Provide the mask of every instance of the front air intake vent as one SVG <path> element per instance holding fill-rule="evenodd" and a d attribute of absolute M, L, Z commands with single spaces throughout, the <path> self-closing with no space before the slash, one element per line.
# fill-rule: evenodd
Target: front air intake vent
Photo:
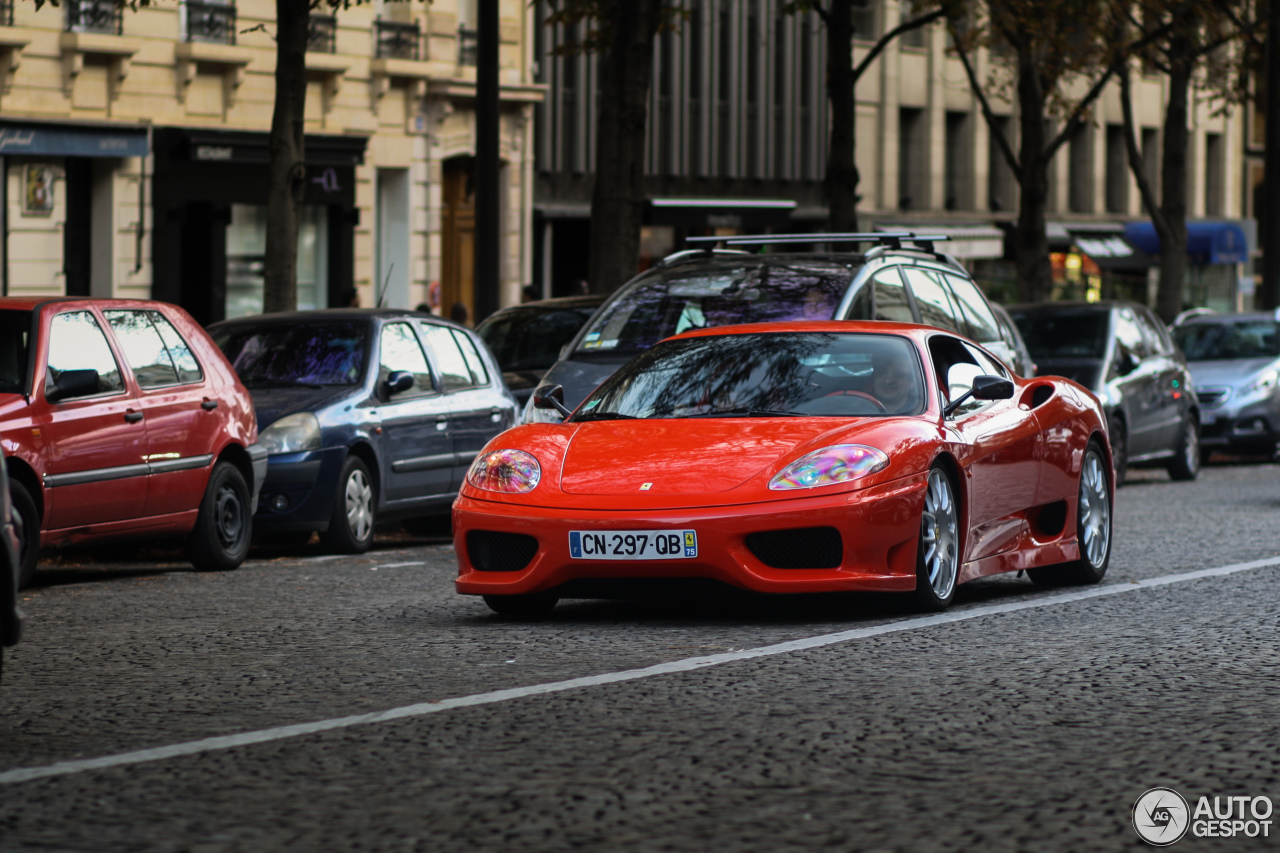
<path fill-rule="evenodd" d="M 830 569 L 839 567 L 843 559 L 843 547 L 841 535 L 837 529 L 830 527 L 816 527 L 753 533 L 746 537 L 746 544 L 756 558 L 769 567 L 779 569 Z"/>
<path fill-rule="evenodd" d="M 466 545 L 469 559 L 474 568 L 480 571 L 505 572 L 523 571 L 538 551 L 538 541 L 535 537 L 523 534 L 477 530 L 467 532 Z"/>

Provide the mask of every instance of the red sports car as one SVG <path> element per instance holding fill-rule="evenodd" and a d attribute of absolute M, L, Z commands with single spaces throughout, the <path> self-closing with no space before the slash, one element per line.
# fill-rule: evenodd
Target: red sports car
<path fill-rule="evenodd" d="M 498 614 L 535 615 L 549 611 L 560 598 L 613 597 L 653 579 L 707 579 L 766 593 L 874 590 L 913 593 L 923 609 L 941 610 L 951 603 L 958 584 L 984 575 L 1026 569 L 1036 583 L 1098 583 L 1110 557 L 1114 480 L 1104 417 L 1098 401 L 1077 383 L 1059 377 L 1020 378 L 975 343 L 932 327 L 882 322 L 809 321 L 701 329 L 669 338 L 620 368 L 560 424 L 530 424 L 507 431 L 489 443 L 471 466 L 453 510 L 459 593 L 481 595 Z M 562 407 L 554 388 L 538 399 L 542 407 Z"/>

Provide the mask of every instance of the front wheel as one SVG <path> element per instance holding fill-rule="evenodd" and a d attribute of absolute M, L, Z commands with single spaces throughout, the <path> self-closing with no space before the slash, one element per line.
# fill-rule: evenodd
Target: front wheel
<path fill-rule="evenodd" d="M 559 599 L 554 593 L 543 592 L 523 595 L 484 595 L 483 599 L 488 607 L 497 614 L 514 617 L 529 618 L 545 616 L 553 610 Z"/>
<path fill-rule="evenodd" d="M 945 470 L 935 466 L 929 471 L 923 511 L 917 558 L 917 582 L 915 597 L 921 609 L 935 612 L 945 610 L 952 602 L 957 582 L 960 559 L 960 511 L 953 484 Z"/>
<path fill-rule="evenodd" d="M 187 542 L 188 560 L 198 569 L 206 571 L 226 571 L 238 568 L 248 554 L 252 533 L 252 516 L 249 510 L 249 491 L 243 476 L 236 466 L 228 462 L 219 462 L 214 467 L 198 512 L 196 524 Z"/>
<path fill-rule="evenodd" d="M 1111 548 L 1112 518 L 1112 493 L 1102 452 L 1096 444 L 1090 443 L 1083 459 L 1079 487 L 1077 514 L 1077 540 L 1080 552 L 1079 560 L 1062 565 L 1028 569 L 1028 575 L 1035 584 L 1043 586 L 1096 584 L 1102 580 L 1107 570 Z"/>
<path fill-rule="evenodd" d="M 343 466 L 337 485 L 337 497 L 328 529 L 322 535 L 324 543 L 330 550 L 340 553 L 351 554 L 363 553 L 369 549 L 373 540 L 375 520 L 375 494 L 368 468 L 358 456 L 348 456 Z"/>
<path fill-rule="evenodd" d="M 1201 456 L 1198 425 L 1193 418 L 1192 414 L 1188 413 L 1181 426 L 1174 456 L 1166 466 L 1172 480 L 1187 481 L 1196 479 L 1200 468 Z"/>
<path fill-rule="evenodd" d="M 40 549 L 40 515 L 35 503 L 29 492 L 21 483 L 11 480 L 10 485 L 11 502 L 17 515 L 19 547 L 18 560 L 18 587 L 23 588 L 29 584 L 36 571 Z"/>

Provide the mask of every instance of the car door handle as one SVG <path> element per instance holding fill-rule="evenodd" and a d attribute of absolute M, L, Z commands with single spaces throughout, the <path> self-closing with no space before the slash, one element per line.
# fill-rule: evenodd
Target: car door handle
<path fill-rule="evenodd" d="M 443 416 L 439 416 L 436 420 L 436 429 L 440 431 L 446 430 L 448 426 L 448 419 Z"/>
<path fill-rule="evenodd" d="M 215 409 L 219 406 L 219 401 L 214 399 L 206 398 L 201 402 L 201 408 L 207 411 Z"/>
<path fill-rule="evenodd" d="M 128 423 L 136 423 L 142 421 L 144 416 L 143 412 L 135 411 L 130 409 L 125 411 L 124 418 Z"/>
<path fill-rule="evenodd" d="M 495 407 L 490 410 L 491 421 L 495 423 L 501 422 L 502 418 L 502 409 Z"/>

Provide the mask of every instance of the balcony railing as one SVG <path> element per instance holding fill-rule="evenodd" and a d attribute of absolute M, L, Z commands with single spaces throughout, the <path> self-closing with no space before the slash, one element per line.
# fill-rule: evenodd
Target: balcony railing
<path fill-rule="evenodd" d="M 478 54 L 478 31 L 461 28 L 458 31 L 458 66 L 476 66 Z"/>
<path fill-rule="evenodd" d="M 123 20 L 122 9 L 114 0 L 67 0 L 68 31 L 82 31 L 114 34 L 118 35 L 122 33 L 122 24 Z"/>
<path fill-rule="evenodd" d="M 236 9 L 234 5 L 186 0 L 186 41 L 211 42 L 225 44 L 235 44 L 236 26 Z"/>
<path fill-rule="evenodd" d="M 388 58 L 414 60 L 419 60 L 420 29 L 417 23 L 409 23 L 375 20 L 376 58 Z"/>
<path fill-rule="evenodd" d="M 14 10 L 13 0 L 0 0 L 0 26 L 12 26 Z"/>
<path fill-rule="evenodd" d="M 336 17 L 332 15 L 319 15 L 312 13 L 308 20 L 307 48 L 308 52 L 325 53 L 336 53 Z"/>

